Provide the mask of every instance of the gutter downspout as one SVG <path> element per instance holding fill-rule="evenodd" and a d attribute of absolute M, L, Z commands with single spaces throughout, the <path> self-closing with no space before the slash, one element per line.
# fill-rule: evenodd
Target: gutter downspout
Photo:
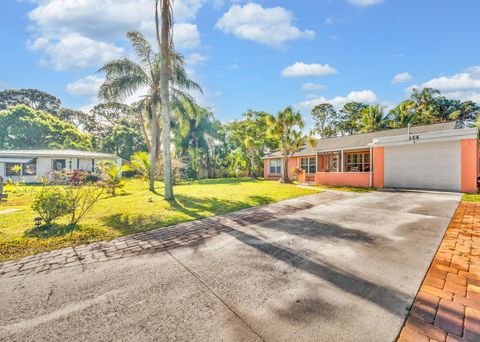
<path fill-rule="evenodd" d="M 373 186 L 373 159 L 374 161 L 373 154 L 373 144 L 369 144 L 370 146 L 370 169 L 369 176 L 370 188 L 374 187 Z"/>

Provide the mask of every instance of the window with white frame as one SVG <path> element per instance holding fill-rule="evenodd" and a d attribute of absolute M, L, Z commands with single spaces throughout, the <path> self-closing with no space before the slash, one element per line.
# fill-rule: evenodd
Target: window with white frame
<path fill-rule="evenodd" d="M 361 153 L 358 152 L 354 153 L 350 153 L 346 154 L 346 171 L 349 172 L 369 172 L 370 170 L 370 155 L 369 153 L 359 152 Z"/>
<path fill-rule="evenodd" d="M 270 159 L 269 162 L 269 174 L 281 174 L 281 159 Z"/>
<path fill-rule="evenodd" d="M 304 170 L 307 174 L 311 174 L 316 173 L 316 157 L 305 157 L 300 159 L 300 168 Z"/>
<path fill-rule="evenodd" d="M 36 159 L 33 159 L 33 160 L 27 163 L 6 163 L 6 175 L 9 176 L 35 176 L 36 174 L 36 170 L 37 166 L 36 163 Z"/>

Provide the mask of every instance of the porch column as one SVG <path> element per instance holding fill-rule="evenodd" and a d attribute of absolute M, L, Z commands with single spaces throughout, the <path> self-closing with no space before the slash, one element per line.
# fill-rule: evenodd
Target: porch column
<path fill-rule="evenodd" d="M 340 159 L 341 167 L 341 171 L 343 174 L 344 170 L 344 151 L 342 148 L 341 153 L 341 159 L 340 157 L 341 161 Z"/>

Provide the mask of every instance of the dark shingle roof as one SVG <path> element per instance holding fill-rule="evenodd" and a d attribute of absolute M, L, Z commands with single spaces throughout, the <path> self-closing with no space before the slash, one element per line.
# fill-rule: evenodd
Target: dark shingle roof
<path fill-rule="evenodd" d="M 314 147 L 308 144 L 301 147 L 299 151 L 294 154 L 294 156 L 302 156 L 313 155 L 318 152 L 339 149 L 345 149 L 359 147 L 367 147 L 371 142 L 372 144 L 374 138 L 403 135 L 408 133 L 408 128 L 400 128 L 398 129 L 391 129 L 368 133 L 359 134 L 329 138 L 319 139 Z M 457 122 L 446 122 L 437 124 L 418 126 L 410 126 L 410 133 L 413 134 L 433 132 L 449 130 L 457 128 Z M 276 151 L 265 157 L 267 158 L 282 157 L 282 152 Z"/>

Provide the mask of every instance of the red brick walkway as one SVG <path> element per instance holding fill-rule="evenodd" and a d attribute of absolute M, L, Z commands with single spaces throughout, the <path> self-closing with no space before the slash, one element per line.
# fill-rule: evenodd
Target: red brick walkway
<path fill-rule="evenodd" d="M 455 214 L 429 270 L 418 293 L 399 338 L 398 342 L 417 341 L 424 341 L 428 342 L 437 341 L 471 341 L 480 342 L 480 203 L 461 203 Z"/>

